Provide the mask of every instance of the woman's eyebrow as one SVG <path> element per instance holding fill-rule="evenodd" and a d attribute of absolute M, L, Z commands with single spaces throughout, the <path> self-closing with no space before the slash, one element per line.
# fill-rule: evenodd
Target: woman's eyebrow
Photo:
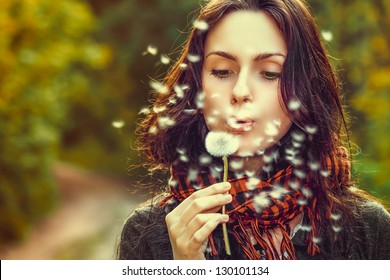
<path fill-rule="evenodd" d="M 222 51 L 213 51 L 209 53 L 205 56 L 206 60 L 209 56 L 214 55 L 220 56 L 229 60 L 231 60 L 235 62 L 238 60 L 237 57 L 229 53 Z M 270 57 L 275 56 L 279 56 L 284 58 L 286 57 L 284 54 L 276 52 L 277 53 L 260 53 L 254 56 L 253 60 L 256 62 L 259 61 L 270 58 Z"/>

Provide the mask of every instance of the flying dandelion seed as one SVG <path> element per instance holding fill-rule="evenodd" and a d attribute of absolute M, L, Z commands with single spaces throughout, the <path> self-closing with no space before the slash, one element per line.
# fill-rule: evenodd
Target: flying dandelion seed
<path fill-rule="evenodd" d="M 307 125 L 306 127 L 305 125 L 305 129 L 308 133 L 313 135 L 314 134 L 318 131 L 318 130 L 317 126 L 313 125 L 311 126 Z"/>
<path fill-rule="evenodd" d="M 178 181 L 174 179 L 170 179 L 168 183 L 170 185 L 168 186 L 175 187 L 178 185 Z"/>
<path fill-rule="evenodd" d="M 163 116 L 159 116 L 161 117 L 158 117 L 157 121 L 158 125 L 159 128 L 164 129 L 168 127 L 173 126 L 175 125 L 175 121 L 168 117 Z"/>
<path fill-rule="evenodd" d="M 303 188 L 302 190 L 302 194 L 306 197 L 308 198 L 312 196 L 313 194 L 311 190 L 307 188 Z"/>
<path fill-rule="evenodd" d="M 333 33 L 331 31 L 327 31 L 323 30 L 325 31 L 321 31 L 321 34 L 324 40 L 329 42 L 333 40 Z"/>
<path fill-rule="evenodd" d="M 170 91 L 169 90 L 167 86 L 159 82 L 151 80 L 149 83 L 150 87 L 160 94 L 166 94 Z"/>
<path fill-rule="evenodd" d="M 209 24 L 208 26 L 207 22 L 200 20 L 195 20 L 193 23 L 194 28 L 195 28 L 202 31 L 206 31 L 209 27 Z"/>
<path fill-rule="evenodd" d="M 270 199 L 266 196 L 266 194 L 261 193 L 261 194 L 255 196 L 253 202 L 254 202 L 255 210 L 258 212 L 262 212 L 263 209 L 272 204 L 271 203 Z"/>
<path fill-rule="evenodd" d="M 193 62 L 191 63 L 196 63 L 200 61 L 201 59 L 202 58 L 198 55 L 192 54 L 188 54 L 187 57 L 188 61 Z"/>
<path fill-rule="evenodd" d="M 151 112 L 149 108 L 146 107 L 142 108 L 139 112 L 139 114 L 142 114 L 146 115 L 150 113 Z"/>
<path fill-rule="evenodd" d="M 244 173 L 240 172 L 235 172 L 234 174 L 235 178 L 242 178 L 244 175 Z"/>
<path fill-rule="evenodd" d="M 316 171 L 320 169 L 320 164 L 317 162 L 309 162 L 308 164 L 309 168 L 313 171 Z"/>
<path fill-rule="evenodd" d="M 276 187 L 270 192 L 270 196 L 274 198 L 274 199 L 278 199 L 278 200 L 282 198 L 284 195 L 288 193 L 288 190 L 284 189 L 286 188 L 280 187 Z"/>
<path fill-rule="evenodd" d="M 189 114 L 196 114 L 197 110 L 193 109 L 184 109 L 183 112 Z"/>
<path fill-rule="evenodd" d="M 233 161 L 232 159 L 229 163 L 230 167 L 234 170 L 239 170 L 243 168 L 244 164 L 243 160 L 235 159 Z"/>
<path fill-rule="evenodd" d="M 299 100 L 295 99 L 294 99 L 290 101 L 288 105 L 288 109 L 292 111 L 298 110 L 300 108 L 301 104 Z"/>
<path fill-rule="evenodd" d="M 271 155 L 264 155 L 263 160 L 264 163 L 271 163 L 273 159 Z"/>
<path fill-rule="evenodd" d="M 246 170 L 245 173 L 245 175 L 249 177 L 253 177 L 256 173 L 256 171 L 252 171 Z"/>
<path fill-rule="evenodd" d="M 216 122 L 216 118 L 211 116 L 206 119 L 207 124 L 210 124 L 208 125 L 215 123 Z"/>
<path fill-rule="evenodd" d="M 261 150 L 257 150 L 256 153 L 256 154 L 262 156 L 260 155 L 264 155 L 265 151 L 266 150 L 259 149 Z"/>
<path fill-rule="evenodd" d="M 302 133 L 295 131 L 296 132 L 292 132 L 291 135 L 294 140 L 298 142 L 303 142 L 305 139 L 305 135 Z"/>
<path fill-rule="evenodd" d="M 292 157 L 296 157 L 299 153 L 299 151 L 295 149 L 291 148 L 286 148 L 285 151 L 286 154 L 292 156 Z"/>
<path fill-rule="evenodd" d="M 298 190 L 300 187 L 300 183 L 297 181 L 291 181 L 289 185 L 293 190 Z"/>
<path fill-rule="evenodd" d="M 147 48 L 146 52 L 143 54 L 147 54 L 148 53 L 152 55 L 157 55 L 158 51 L 158 48 L 156 46 L 152 45 L 148 45 Z"/>
<path fill-rule="evenodd" d="M 186 63 L 182 63 L 178 66 L 183 70 L 184 70 L 188 68 L 188 65 Z"/>
<path fill-rule="evenodd" d="M 306 177 L 306 173 L 303 171 L 298 169 L 294 169 L 293 173 L 294 173 L 298 178 L 303 179 Z"/>
<path fill-rule="evenodd" d="M 274 122 L 270 122 L 266 124 L 265 131 L 264 131 L 266 135 L 270 136 L 271 137 L 277 136 L 279 132 L 279 128 Z"/>
<path fill-rule="evenodd" d="M 214 165 L 214 169 L 218 172 L 220 173 L 221 172 L 224 170 L 223 166 L 216 165 L 215 167 Z"/>
<path fill-rule="evenodd" d="M 159 129 L 155 126 L 151 126 L 149 130 L 149 133 L 152 134 L 157 134 L 158 130 Z"/>
<path fill-rule="evenodd" d="M 247 186 L 249 190 L 255 190 L 257 186 L 260 182 L 260 179 L 254 177 L 250 177 L 247 182 Z"/>
<path fill-rule="evenodd" d="M 313 237 L 312 240 L 315 244 L 319 244 L 322 240 L 321 238 L 317 237 Z"/>
<path fill-rule="evenodd" d="M 336 221 L 337 221 L 341 219 L 341 215 L 337 213 L 335 214 L 336 213 L 332 213 L 331 216 L 332 219 Z"/>
<path fill-rule="evenodd" d="M 115 120 L 117 121 L 113 121 L 111 124 L 113 127 L 118 129 L 122 128 L 125 124 L 126 123 L 122 120 Z"/>
<path fill-rule="evenodd" d="M 342 231 L 342 227 L 338 226 L 332 226 L 332 230 L 336 233 L 338 233 Z"/>
<path fill-rule="evenodd" d="M 199 184 L 193 184 L 192 187 L 196 190 L 200 190 L 202 186 Z"/>
<path fill-rule="evenodd" d="M 188 170 L 188 174 L 187 179 L 190 181 L 196 181 L 198 174 L 198 170 L 191 168 Z"/>
<path fill-rule="evenodd" d="M 301 148 L 302 146 L 302 144 L 298 142 L 293 141 L 292 144 L 294 148 Z"/>
<path fill-rule="evenodd" d="M 198 109 L 203 109 L 204 105 L 204 100 L 205 96 L 204 91 L 203 93 L 202 91 L 197 93 L 195 102 Z"/>
<path fill-rule="evenodd" d="M 212 158 L 209 155 L 205 154 L 201 154 L 199 157 L 199 163 L 202 165 L 207 165 L 211 163 L 212 162 Z"/>
<path fill-rule="evenodd" d="M 321 170 L 320 173 L 323 177 L 328 177 L 330 174 L 331 173 L 327 170 Z"/>
<path fill-rule="evenodd" d="M 264 165 L 262 168 L 263 171 L 267 173 L 270 173 L 272 170 L 273 169 L 271 165 Z"/>
<path fill-rule="evenodd" d="M 166 110 L 167 109 L 166 106 L 154 106 L 153 108 L 153 112 L 157 114 L 158 114 Z"/>
<path fill-rule="evenodd" d="M 176 150 L 179 154 L 184 155 L 188 152 L 187 151 L 186 148 L 177 148 Z"/>
<path fill-rule="evenodd" d="M 172 96 L 172 97 L 169 98 L 168 103 L 169 104 L 176 104 L 177 102 L 176 98 Z"/>
<path fill-rule="evenodd" d="M 180 86 L 176 84 L 175 86 L 174 84 L 174 88 L 173 88 L 175 92 L 177 97 L 181 99 L 184 98 L 184 91 L 181 86 Z"/>
<path fill-rule="evenodd" d="M 297 203 L 298 201 L 298 205 L 303 206 L 307 205 L 308 201 L 307 203 L 307 200 L 300 198 L 302 199 L 298 199 Z"/>
<path fill-rule="evenodd" d="M 170 58 L 165 55 L 161 55 L 160 58 L 161 63 L 165 65 L 169 64 L 170 62 Z"/>
<path fill-rule="evenodd" d="M 308 232 L 312 231 L 312 226 L 308 225 L 306 225 L 302 224 L 301 229 L 302 230 Z"/>
<path fill-rule="evenodd" d="M 180 155 L 179 158 L 181 161 L 185 162 L 189 162 L 189 160 L 188 156 L 184 155 Z"/>

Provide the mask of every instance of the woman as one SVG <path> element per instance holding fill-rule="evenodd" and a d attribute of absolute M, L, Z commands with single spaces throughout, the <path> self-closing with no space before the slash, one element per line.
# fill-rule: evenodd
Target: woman
<path fill-rule="evenodd" d="M 122 233 L 119 249 L 119 259 L 390 259 L 390 247 L 385 241 L 390 235 L 390 216 L 385 209 L 366 194 L 354 188 L 350 178 L 350 159 L 343 145 L 342 136 L 348 134 L 337 80 L 320 39 L 320 35 L 312 17 L 300 0 L 218 0 L 208 2 L 201 11 L 196 22 L 209 28 L 195 28 L 190 35 L 180 58 L 166 76 L 165 82 L 168 92 L 159 95 L 150 112 L 138 128 L 140 148 L 151 170 L 170 170 L 171 176 L 169 190 L 137 210 L 127 220 Z M 205 138 L 209 131 L 224 131 L 239 139 L 239 148 L 230 158 L 229 183 L 220 183 L 221 159 L 210 156 L 205 147 Z M 227 223 L 231 252 L 226 249 L 220 226 Z M 227 208 L 226 214 L 219 213 L 222 206 Z"/>

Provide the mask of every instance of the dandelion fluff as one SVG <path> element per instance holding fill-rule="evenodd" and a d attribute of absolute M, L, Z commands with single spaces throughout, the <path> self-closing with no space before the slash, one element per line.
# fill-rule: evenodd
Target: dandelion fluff
<path fill-rule="evenodd" d="M 300 108 L 301 104 L 299 101 L 300 100 L 294 99 L 290 101 L 288 105 L 288 108 L 292 111 L 298 110 Z"/>
<path fill-rule="evenodd" d="M 153 109 L 154 113 L 155 113 L 157 114 L 162 112 L 166 110 L 167 108 L 164 106 L 154 106 Z"/>
<path fill-rule="evenodd" d="M 159 128 L 165 129 L 165 128 L 175 125 L 175 121 L 168 117 L 166 117 L 160 116 L 157 120 L 157 121 Z"/>
<path fill-rule="evenodd" d="M 118 129 L 122 128 L 125 124 L 126 123 L 122 120 L 117 120 L 115 121 L 114 121 L 111 123 L 113 127 Z"/>
<path fill-rule="evenodd" d="M 184 98 L 184 91 L 182 87 L 176 84 L 175 86 L 174 84 L 174 88 L 173 88 L 175 92 L 177 97 L 181 99 Z"/>
<path fill-rule="evenodd" d="M 205 145 L 207 150 L 212 156 L 219 157 L 228 156 L 235 153 L 238 150 L 239 146 L 239 139 L 235 136 L 226 132 L 216 131 L 212 131 L 207 134 L 205 141 Z"/>
<path fill-rule="evenodd" d="M 144 108 L 142 108 L 139 112 L 139 114 L 143 114 L 146 115 L 150 113 L 150 109 L 146 107 Z"/>
<path fill-rule="evenodd" d="M 193 54 L 188 54 L 187 57 L 188 61 L 189 61 L 193 63 L 199 62 L 201 59 L 199 55 Z"/>
<path fill-rule="evenodd" d="M 273 136 L 277 136 L 279 132 L 279 128 L 277 124 L 278 123 L 272 122 L 270 122 L 266 124 L 265 131 L 264 131 L 266 135 L 273 137 Z"/>
<path fill-rule="evenodd" d="M 167 86 L 159 82 L 151 80 L 149 83 L 150 87 L 156 91 L 157 92 L 161 94 L 165 94 L 169 92 L 169 90 Z"/>
<path fill-rule="evenodd" d="M 156 46 L 152 45 L 148 45 L 147 48 L 147 53 L 150 53 L 152 55 L 157 55 L 158 51 L 158 48 Z"/>
<path fill-rule="evenodd" d="M 321 31 L 321 34 L 324 39 L 324 40 L 329 42 L 333 40 L 333 33 L 331 31 L 327 31 L 323 30 L 325 31 Z"/>
<path fill-rule="evenodd" d="M 206 31 L 209 27 L 209 24 L 208 26 L 207 22 L 200 20 L 195 20 L 193 23 L 194 28 L 195 28 L 202 31 Z"/>
<path fill-rule="evenodd" d="M 165 55 L 161 55 L 160 60 L 162 64 L 166 65 L 170 63 L 170 58 Z"/>

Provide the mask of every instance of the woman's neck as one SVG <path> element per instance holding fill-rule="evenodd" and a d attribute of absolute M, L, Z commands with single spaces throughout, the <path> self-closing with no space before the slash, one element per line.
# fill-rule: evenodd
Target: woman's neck
<path fill-rule="evenodd" d="M 263 163 L 263 156 L 240 157 L 235 156 L 231 156 L 229 159 L 231 171 L 239 173 L 252 174 L 259 174 L 261 171 Z"/>

